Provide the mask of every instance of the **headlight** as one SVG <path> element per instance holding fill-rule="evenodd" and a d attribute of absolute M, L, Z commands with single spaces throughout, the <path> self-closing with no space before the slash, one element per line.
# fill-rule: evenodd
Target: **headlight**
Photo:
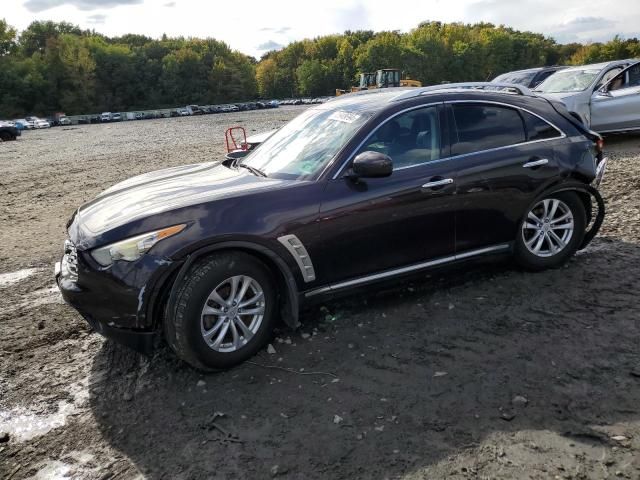
<path fill-rule="evenodd" d="M 159 241 L 174 235 L 182 231 L 186 226 L 186 224 L 180 224 L 133 237 L 108 245 L 96 249 L 91 252 L 91 256 L 102 266 L 110 266 L 115 260 L 134 261 L 138 259 L 155 245 Z"/>

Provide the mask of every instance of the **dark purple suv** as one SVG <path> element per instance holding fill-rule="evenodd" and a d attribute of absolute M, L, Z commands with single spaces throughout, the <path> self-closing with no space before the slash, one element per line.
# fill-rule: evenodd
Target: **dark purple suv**
<path fill-rule="evenodd" d="M 587 130 L 559 105 L 517 89 L 479 86 L 475 84 L 405 89 L 383 89 L 347 95 L 304 111 L 242 159 L 173 168 L 147 174 L 117 184 L 77 210 L 70 221 L 64 256 L 55 269 L 58 284 L 66 301 L 76 308 L 98 332 L 141 350 L 148 350 L 159 332 L 182 359 L 201 369 L 227 368 L 252 356 L 267 342 L 278 319 L 296 328 L 300 304 L 358 287 L 488 255 L 512 255 L 521 266 L 533 270 L 556 267 L 593 238 L 602 222 L 604 207 L 596 187 L 604 171 L 601 138 Z"/>

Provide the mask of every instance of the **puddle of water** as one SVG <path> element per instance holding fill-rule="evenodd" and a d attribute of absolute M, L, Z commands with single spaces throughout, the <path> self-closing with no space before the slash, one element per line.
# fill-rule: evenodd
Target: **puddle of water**
<path fill-rule="evenodd" d="M 37 464 L 36 467 L 38 470 L 35 475 L 31 476 L 28 480 L 63 480 L 87 478 L 100 478 L 101 466 L 96 463 L 94 454 L 86 450 L 73 451 L 63 456 L 58 460 L 48 459 Z"/>
<path fill-rule="evenodd" d="M 70 387 L 69 392 L 73 398 L 73 402 L 62 401 L 58 402 L 58 408 L 56 412 L 51 414 L 39 414 L 22 407 L 17 407 L 10 410 L 4 410 L 0 409 L 0 431 L 8 432 L 12 441 L 23 442 L 45 434 L 56 428 L 61 427 L 65 425 L 68 417 L 79 412 L 81 406 L 87 402 L 89 396 L 88 385 L 88 377 Z"/>
<path fill-rule="evenodd" d="M 8 432 L 13 440 L 20 442 L 26 441 L 45 434 L 54 429 L 65 425 L 67 417 L 76 411 L 75 405 L 63 401 L 58 403 L 58 412 L 51 414 L 36 414 L 22 408 L 10 410 L 0 410 L 0 430 Z"/>
<path fill-rule="evenodd" d="M 0 274 L 0 287 L 5 287 L 14 284 L 31 276 L 36 273 L 39 269 L 31 268 L 20 270 L 19 271 Z"/>
<path fill-rule="evenodd" d="M 71 477 L 71 466 L 60 461 L 54 460 L 46 463 L 43 463 L 35 475 L 29 478 L 31 480 L 69 480 Z"/>

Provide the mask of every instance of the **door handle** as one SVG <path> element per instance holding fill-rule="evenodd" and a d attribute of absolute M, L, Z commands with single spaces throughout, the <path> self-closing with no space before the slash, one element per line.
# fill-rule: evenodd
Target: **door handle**
<path fill-rule="evenodd" d="M 423 183 L 422 188 L 431 188 L 438 187 L 451 184 L 454 183 L 453 179 L 451 178 L 444 178 L 444 179 L 432 181 L 424 184 Z"/>
<path fill-rule="evenodd" d="M 532 168 L 548 164 L 549 160 L 545 158 L 537 160 L 531 161 L 530 161 L 524 164 L 523 167 L 526 168 Z"/>

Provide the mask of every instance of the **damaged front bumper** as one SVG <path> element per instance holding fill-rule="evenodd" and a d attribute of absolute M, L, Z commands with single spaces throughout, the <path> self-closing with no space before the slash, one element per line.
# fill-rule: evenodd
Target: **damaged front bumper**
<path fill-rule="evenodd" d="M 154 304 L 157 300 L 163 283 L 181 263 L 147 254 L 133 262 L 118 261 L 106 268 L 100 266 L 85 252 L 79 251 L 71 242 L 66 241 L 64 254 L 55 267 L 55 275 L 57 284 L 65 301 L 79 312 L 96 332 L 143 353 L 152 351 L 157 331 L 158 322 L 153 318 Z"/>

